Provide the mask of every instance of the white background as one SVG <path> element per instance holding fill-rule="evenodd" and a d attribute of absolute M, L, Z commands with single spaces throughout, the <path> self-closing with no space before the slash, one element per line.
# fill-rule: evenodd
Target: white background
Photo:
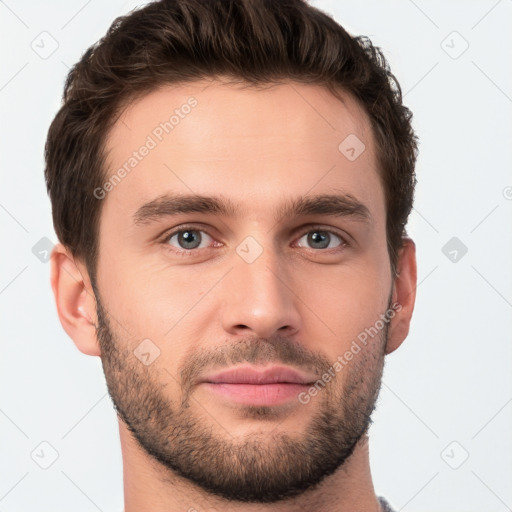
<path fill-rule="evenodd" d="M 371 466 L 377 494 L 385 496 L 398 511 L 503 512 L 512 509 L 512 388 L 511 384 L 512 270 L 512 66 L 512 1 L 361 1 L 315 0 L 310 3 L 329 13 L 354 35 L 365 34 L 382 47 L 403 89 L 405 103 L 414 113 L 414 125 L 420 138 L 417 198 L 408 228 L 417 245 L 419 271 L 417 303 L 409 337 L 399 350 L 388 356 L 382 390 L 371 430 Z M 67 70 L 93 42 L 102 37 L 113 19 L 137 6 L 134 1 L 75 0 L 46 2 L 8 0 L 0 3 L 1 65 L 0 81 L 2 186 L 0 190 L 0 220 L 4 244 L 0 269 L 1 344 L 0 367 L 0 511 L 121 511 L 123 506 L 121 457 L 116 418 L 106 388 L 99 359 L 86 356 L 77 350 L 59 323 L 49 282 L 49 264 L 41 262 L 31 250 L 43 236 L 56 243 L 43 174 L 43 150 L 48 127 L 59 107 Z M 469 249 L 453 263 L 441 250 L 455 236 Z M 58 42 L 57 50 L 44 60 L 31 48 L 44 37 L 46 50 Z M 59 456 L 47 470 L 38 466 L 52 461 L 52 448 L 40 442 L 49 443 Z"/>

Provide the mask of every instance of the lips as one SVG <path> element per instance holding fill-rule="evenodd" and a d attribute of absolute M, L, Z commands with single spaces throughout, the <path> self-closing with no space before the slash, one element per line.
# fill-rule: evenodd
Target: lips
<path fill-rule="evenodd" d="M 284 366 L 258 367 L 249 366 L 241 366 L 232 368 L 203 377 L 202 382 L 217 384 L 251 384 L 255 385 L 282 384 L 293 384 L 308 385 L 314 383 L 316 379 L 314 376 L 303 373 L 290 367 Z"/>

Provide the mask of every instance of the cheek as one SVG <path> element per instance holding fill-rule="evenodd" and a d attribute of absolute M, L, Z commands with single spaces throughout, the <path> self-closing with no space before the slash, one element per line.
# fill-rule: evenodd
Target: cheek
<path fill-rule="evenodd" d="M 215 296 L 221 291 L 215 285 L 225 272 L 224 268 L 214 270 L 202 267 L 192 271 L 191 267 L 148 264 L 141 263 L 141 259 L 130 261 L 126 258 L 114 265 L 104 264 L 100 278 L 101 285 L 100 292 L 111 313 L 119 327 L 119 332 L 124 336 L 129 336 L 140 340 L 149 338 L 162 347 L 171 342 L 178 341 L 187 336 L 186 331 L 194 326 L 205 325 L 205 319 L 209 319 L 209 311 L 215 308 Z"/>
<path fill-rule="evenodd" d="M 148 338 L 163 348 L 172 343 L 175 357 L 181 351 L 179 344 L 187 345 L 195 336 L 205 335 L 206 329 L 221 335 L 218 329 L 218 307 L 220 302 L 230 299 L 222 280 L 231 263 L 214 265 L 172 265 L 163 261 L 147 263 L 141 255 L 119 257 L 124 251 L 114 249 L 122 246 L 122 240 L 114 241 L 114 236 L 102 242 L 102 257 L 97 279 L 104 302 L 123 336 L 133 338 L 133 343 Z M 327 357 L 337 357 L 366 328 L 374 324 L 379 314 L 385 311 L 391 283 L 384 233 L 379 243 L 335 265 L 290 262 L 287 270 L 293 292 L 290 296 L 302 318 L 303 340 L 310 340 L 312 350 L 322 350 Z"/>
<path fill-rule="evenodd" d="M 390 278 L 380 266 L 375 263 L 371 264 L 360 264 L 336 268 L 332 267 L 317 268 L 313 285 L 309 285 L 301 298 L 305 305 L 303 309 L 306 330 L 313 329 L 317 337 L 323 338 L 323 345 L 330 358 L 334 359 L 345 351 L 364 329 L 372 327 L 378 319 L 380 314 L 386 312 L 391 283 Z"/>

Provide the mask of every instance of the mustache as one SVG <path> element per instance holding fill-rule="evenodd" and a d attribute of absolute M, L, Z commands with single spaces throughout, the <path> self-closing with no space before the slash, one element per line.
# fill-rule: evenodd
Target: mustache
<path fill-rule="evenodd" d="M 293 366 L 308 372 L 321 375 L 330 367 L 331 363 L 325 356 L 309 350 L 301 343 L 286 337 L 275 336 L 267 339 L 250 337 L 215 347 L 210 346 L 199 353 L 190 353 L 183 359 L 187 362 L 179 370 L 181 381 L 185 386 L 191 386 L 198 382 L 200 375 L 207 369 L 221 370 L 239 363 L 247 363 L 255 365 L 261 365 L 273 363 Z"/>

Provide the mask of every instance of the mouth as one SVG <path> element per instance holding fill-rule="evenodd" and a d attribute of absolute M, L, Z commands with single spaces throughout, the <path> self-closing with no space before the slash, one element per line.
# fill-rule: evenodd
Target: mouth
<path fill-rule="evenodd" d="M 282 404 L 293 399 L 315 382 L 316 378 L 311 375 L 303 373 L 290 367 L 278 366 L 265 367 L 241 366 L 216 373 L 204 377 L 201 382 L 207 390 L 225 399 L 240 404 L 258 406 L 269 406 Z"/>

